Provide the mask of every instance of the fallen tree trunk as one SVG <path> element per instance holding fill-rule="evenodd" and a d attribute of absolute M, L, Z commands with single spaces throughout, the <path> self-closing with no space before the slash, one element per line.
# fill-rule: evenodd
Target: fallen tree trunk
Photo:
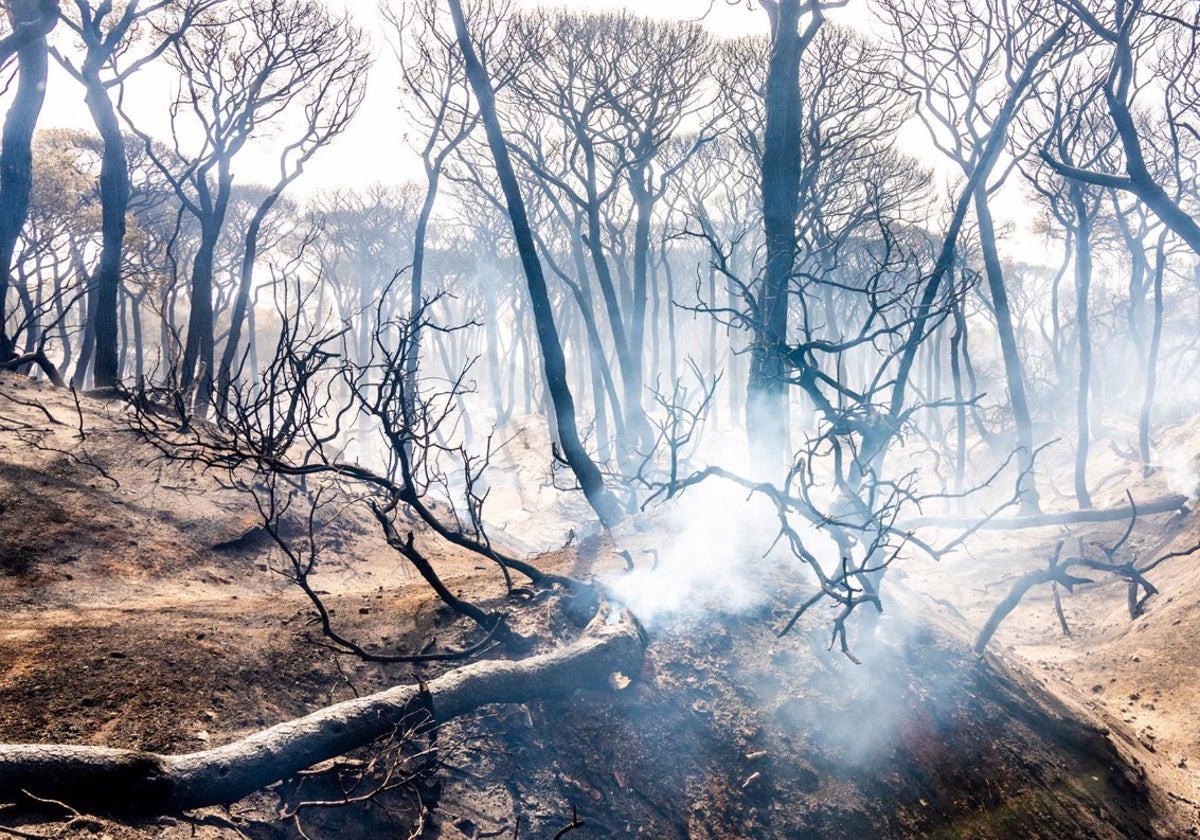
<path fill-rule="evenodd" d="M 952 529 L 976 528 L 980 530 L 1013 530 L 1092 522 L 1122 521 L 1130 519 L 1135 512 L 1133 507 L 1127 505 L 1119 507 L 1102 509 L 1090 509 L 1002 518 L 994 518 L 979 525 L 979 520 L 963 517 L 917 517 L 896 525 L 902 529 L 914 529 L 926 527 Z M 1189 501 L 1188 497 L 1181 495 L 1170 495 L 1136 504 L 1136 511 L 1138 515 L 1172 512 L 1185 509 Z"/>
<path fill-rule="evenodd" d="M 0 802 L 18 802 L 26 792 L 40 798 L 57 800 L 82 811 L 143 816 L 175 813 L 206 806 L 230 804 L 300 770 L 369 744 L 402 728 L 440 724 L 487 704 L 520 702 L 565 694 L 577 688 L 601 688 L 616 671 L 631 675 L 640 671 L 643 647 L 636 625 L 627 619 L 615 625 L 598 627 L 579 641 L 560 650 L 519 661 L 489 661 L 472 663 L 423 684 L 395 687 L 373 695 L 336 704 L 296 720 L 285 722 L 221 747 L 179 756 L 98 747 L 61 745 L 0 745 Z"/>

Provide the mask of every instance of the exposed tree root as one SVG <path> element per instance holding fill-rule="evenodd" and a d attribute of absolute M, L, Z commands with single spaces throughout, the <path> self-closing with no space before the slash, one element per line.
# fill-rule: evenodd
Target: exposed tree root
<path fill-rule="evenodd" d="M 898 523 L 898 527 L 909 529 L 928 527 L 957 529 L 977 526 L 979 530 L 1012 530 L 1092 522 L 1102 522 L 1128 520 L 1135 512 L 1132 506 L 1125 506 L 1102 509 L 1087 509 L 1056 513 L 1039 514 L 991 519 L 980 525 L 976 519 L 957 517 L 920 517 Z M 1186 509 L 1189 499 L 1182 495 L 1168 495 L 1137 504 L 1135 513 L 1142 515 L 1172 512 Z"/>
<path fill-rule="evenodd" d="M 62 801 L 68 806 L 99 813 L 147 816 L 231 803 L 314 764 L 335 757 L 416 724 L 438 725 L 486 704 L 523 702 L 606 685 L 614 673 L 636 674 L 641 668 L 643 645 L 635 623 L 626 616 L 618 625 L 593 627 L 581 640 L 559 650 L 519 661 L 491 661 L 472 663 L 425 683 L 395 687 L 373 695 L 336 704 L 306 716 L 277 725 L 221 747 L 179 756 L 98 747 L 61 745 L 0 745 L 0 802 L 19 802 L 25 794 Z"/>

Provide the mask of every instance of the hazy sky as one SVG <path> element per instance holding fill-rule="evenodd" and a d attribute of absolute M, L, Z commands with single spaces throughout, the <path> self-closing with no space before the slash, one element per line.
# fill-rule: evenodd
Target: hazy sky
<path fill-rule="evenodd" d="M 407 127 L 399 106 L 395 60 L 386 39 L 395 35 L 381 24 L 375 0 L 330 0 L 330 5 L 347 7 L 372 37 L 376 59 L 363 107 L 347 131 L 315 157 L 303 178 L 292 187 L 293 194 L 327 186 L 367 184 L 374 181 L 391 182 L 422 178 L 419 163 L 403 139 Z M 723 0 L 658 0 L 633 4 L 616 0 L 583 0 L 569 4 L 572 8 L 591 9 L 627 7 L 639 13 L 658 17 L 695 20 L 703 18 L 706 25 L 722 37 L 767 31 L 766 15 L 756 3 L 751 7 L 744 1 L 734 6 Z M 158 136 L 168 137 L 166 106 L 172 94 L 172 72 L 147 68 L 137 75 L 126 98 L 126 110 L 137 117 L 139 126 Z M 51 77 L 40 126 L 45 127 L 67 127 L 92 128 L 81 88 L 52 63 Z M 239 182 L 273 180 L 277 160 L 262 147 L 245 149 L 234 168 Z M 518 6 L 525 8 L 557 4 L 518 0 Z M 65 33 L 57 30 L 51 38 L 61 43 Z"/>
<path fill-rule="evenodd" d="M 311 160 L 304 177 L 289 189 L 293 198 L 321 188 L 340 186 L 363 186 L 373 182 L 394 183 L 424 179 L 418 158 L 404 138 L 409 128 L 400 107 L 396 62 L 387 39 L 396 35 L 379 17 L 376 0 L 327 0 L 331 6 L 347 8 L 370 34 L 376 58 L 362 108 L 347 131 Z M 638 13 L 678 20 L 699 20 L 721 38 L 768 31 L 767 17 L 756 1 L 731 3 L 727 0 L 657 0 L 632 3 L 621 0 L 575 0 L 569 7 L 579 9 L 629 8 Z M 126 97 L 126 110 L 135 116 L 141 128 L 166 139 L 171 129 L 165 112 L 177 77 L 161 64 L 138 73 Z M 41 126 L 93 128 L 79 86 L 52 63 L 52 73 Z M 278 170 L 277 160 L 267 141 L 246 147 L 234 164 L 237 183 L 273 182 Z M 941 170 L 947 165 L 932 153 L 922 128 L 914 123 L 901 132 L 900 145 Z M 857 27 L 865 24 L 866 2 L 856 2 L 829 15 L 834 20 Z M 532 0 L 515 0 L 519 8 L 560 5 Z M 999 215 L 1012 218 L 1006 200 L 997 207 Z M 65 33 L 56 31 L 53 39 L 61 41 Z"/>
<path fill-rule="evenodd" d="M 424 179 L 417 157 L 403 138 L 408 128 L 400 108 L 395 60 L 386 38 L 395 36 L 381 21 L 375 0 L 326 0 L 333 6 L 347 7 L 371 36 L 376 57 L 363 107 L 347 131 L 313 159 L 304 177 L 290 188 L 290 195 L 298 198 L 310 191 L 336 186 L 364 186 L 373 182 L 394 183 Z M 768 31 L 767 17 L 755 0 L 645 0 L 639 3 L 620 0 L 577 0 L 566 5 L 578 9 L 629 8 L 638 13 L 679 20 L 700 20 L 721 38 Z M 164 139 L 170 135 L 165 109 L 172 95 L 174 74 L 168 70 L 148 68 L 135 76 L 136 84 L 127 96 L 126 109 L 136 116 L 141 127 Z M 52 63 L 52 74 L 41 127 L 67 126 L 92 129 L 80 87 Z M 274 181 L 278 163 L 267 142 L 244 150 L 234 165 L 237 183 Z M 951 179 L 957 174 L 933 151 L 923 129 L 915 121 L 900 132 L 899 145 Z M 1022 192 L 1017 189 L 1007 191 L 995 201 L 997 216 L 1027 230 L 1028 214 L 1022 211 Z M 830 14 L 831 19 L 854 27 L 871 27 L 867 4 L 860 0 Z M 516 0 L 518 7 L 555 6 L 563 3 Z M 63 32 L 56 32 L 54 38 L 61 41 Z"/>
<path fill-rule="evenodd" d="M 365 28 L 372 29 L 378 56 L 362 111 L 343 137 L 322 153 L 311 168 L 309 185 L 336 184 L 350 178 L 361 184 L 375 180 L 390 181 L 421 178 L 421 170 L 402 139 L 406 126 L 399 109 L 394 59 L 385 39 L 390 34 L 379 28 L 375 4 L 369 0 L 352 0 L 346 3 Z M 720 35 L 730 36 L 767 31 L 766 15 L 756 4 L 751 9 L 744 1 L 731 7 L 726 0 L 659 0 L 631 3 L 618 0 L 580 0 L 567 5 L 580 9 L 607 9 L 627 7 L 640 14 L 663 18 L 696 20 L 702 18 L 707 26 Z M 519 0 L 517 5 L 523 9 L 564 4 Z"/>

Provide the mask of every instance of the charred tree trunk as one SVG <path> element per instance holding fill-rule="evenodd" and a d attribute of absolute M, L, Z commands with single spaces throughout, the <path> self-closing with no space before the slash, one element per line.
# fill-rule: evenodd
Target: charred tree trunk
<path fill-rule="evenodd" d="M 957 498 L 960 512 L 965 507 L 964 490 L 966 486 L 965 468 L 967 443 L 967 414 L 966 395 L 964 389 L 961 353 L 967 339 L 966 319 L 962 311 L 961 301 L 956 300 L 953 305 L 954 330 L 950 340 L 950 357 L 952 384 L 954 391 L 955 415 L 954 476 L 954 494 Z"/>
<path fill-rule="evenodd" d="M 73 345 L 71 339 L 71 331 L 68 327 L 68 318 L 62 293 L 56 293 L 54 300 L 55 316 L 58 324 L 56 332 L 58 340 L 62 347 L 62 358 L 60 362 L 60 369 L 65 372 L 70 369 L 73 352 Z"/>
<path fill-rule="evenodd" d="M 525 206 L 496 111 L 491 84 L 471 42 L 459 0 L 448 0 L 468 79 L 479 102 L 479 109 L 504 195 L 517 246 L 526 278 L 545 375 L 546 385 L 553 408 L 564 457 L 578 480 L 587 499 L 605 525 L 611 527 L 624 519 L 620 505 L 604 484 L 603 476 L 586 451 L 579 437 L 574 402 L 567 380 L 566 364 L 544 276 L 530 229 Z"/>
<path fill-rule="evenodd" d="M 614 412 L 621 410 L 623 415 L 620 425 L 624 431 L 617 435 L 622 457 L 629 457 L 629 453 L 638 447 L 638 426 L 629 422 L 635 415 L 635 408 L 629 405 L 631 399 L 636 400 L 636 411 L 641 412 L 640 358 L 635 372 L 633 354 L 609 260 L 603 249 L 600 203 L 595 187 L 594 162 L 589 154 L 588 206 L 585 216 L 587 231 L 584 241 L 596 273 L 596 279 L 608 318 L 618 367 L 621 373 L 621 400 L 612 400 Z M 646 425 L 645 417 L 642 413 L 640 423 Z"/>
<path fill-rule="evenodd" d="M 1143 399 L 1139 414 L 1138 438 L 1139 442 L 1139 453 L 1142 464 L 1143 476 L 1148 477 L 1151 471 L 1151 421 L 1157 381 L 1157 367 L 1163 327 L 1163 281 L 1166 260 L 1165 235 L 1158 242 L 1153 279 L 1152 323 L 1150 339 L 1146 354 L 1146 372 Z"/>
<path fill-rule="evenodd" d="M 244 250 L 240 270 L 239 282 L 231 315 L 230 329 L 223 352 L 217 379 L 217 390 L 218 412 L 224 413 L 229 390 L 233 383 L 233 372 L 237 359 L 241 339 L 242 325 L 246 322 L 252 292 L 254 263 L 257 258 L 259 236 L 263 222 L 282 194 L 285 183 L 267 195 L 257 208 L 248 226 L 244 239 Z"/>
<path fill-rule="evenodd" d="M 762 195 L 766 258 L 757 310 L 754 314 L 754 334 L 748 383 L 746 424 L 752 456 L 760 468 L 774 470 L 786 463 L 788 400 L 781 349 L 787 338 L 788 292 L 796 254 L 795 222 L 798 210 L 800 181 L 802 103 L 799 85 L 799 69 L 802 53 L 823 20 L 818 10 L 803 34 L 799 27 L 802 10 L 801 0 L 780 0 L 772 14 L 772 41 L 764 93 L 765 122 L 760 186 Z"/>
<path fill-rule="evenodd" d="M 96 304 L 97 287 L 93 284 L 88 291 L 80 300 L 80 317 L 84 326 L 80 340 L 79 358 L 71 382 L 73 388 L 80 389 L 86 387 L 94 351 L 95 339 L 95 321 L 91 316 Z"/>
<path fill-rule="evenodd" d="M 7 299 L 16 244 L 27 215 L 33 180 L 32 140 L 44 99 L 48 73 L 48 48 L 45 36 L 57 20 L 57 4 L 38 0 L 13 0 L 7 8 L 14 36 L 19 30 L 34 34 L 17 49 L 18 81 L 16 93 L 5 120 L 0 148 L 0 360 L 8 360 L 15 350 L 7 331 Z M 49 25 L 42 23 L 49 11 Z"/>
<path fill-rule="evenodd" d="M 648 166 L 636 168 L 631 174 L 630 183 L 635 209 L 635 221 L 632 302 L 630 316 L 628 377 L 625 383 L 625 400 L 626 426 L 641 452 L 649 451 L 653 444 L 653 436 L 643 408 L 642 400 L 645 372 L 645 333 L 647 312 L 651 240 L 650 231 L 654 200 L 652 189 L 647 182 L 649 177 Z"/>
<path fill-rule="evenodd" d="M 986 186 L 981 183 L 975 191 L 974 200 L 984 261 L 985 272 L 999 336 L 1016 432 L 1018 469 L 1020 474 L 1018 490 L 1022 514 L 1036 513 L 1040 508 L 1033 470 L 1034 443 L 1032 433 L 1032 421 L 1026 393 L 1024 372 L 1020 357 L 991 215 L 987 202 Z"/>
<path fill-rule="evenodd" d="M 134 379 L 139 382 L 143 379 L 145 372 L 145 363 L 144 352 L 145 342 L 142 315 L 142 306 L 147 292 L 143 291 L 130 299 L 130 316 L 132 328 L 132 337 L 135 360 Z"/>
<path fill-rule="evenodd" d="M 627 435 L 621 400 L 618 393 L 592 305 L 593 293 L 582 244 L 578 237 L 572 237 L 571 243 L 572 255 L 578 282 L 566 282 L 577 302 L 581 318 L 587 331 L 589 357 L 592 368 L 593 393 L 598 435 L 603 421 L 605 427 L 600 450 L 602 458 L 612 451 L 611 440 L 607 434 L 606 405 L 611 406 L 614 434 L 618 449 L 627 450 Z"/>
<path fill-rule="evenodd" d="M 428 229 L 439 188 L 442 158 L 438 156 L 435 160 L 426 159 L 425 165 L 427 188 L 417 220 L 414 235 L 408 317 L 409 321 L 408 346 L 405 359 L 405 376 L 407 381 L 404 410 L 409 424 L 416 424 L 416 407 L 419 400 L 419 374 L 421 341 L 421 329 L 420 316 L 425 305 L 424 294 L 424 274 Z"/>
<path fill-rule="evenodd" d="M 675 292 L 675 284 L 674 275 L 668 255 L 664 254 L 661 265 L 666 287 L 666 323 L 668 352 L 667 357 L 667 373 L 669 382 L 675 382 L 679 376 L 679 362 L 678 329 L 676 319 Z M 654 330 L 659 331 L 662 326 L 656 325 Z"/>
<path fill-rule="evenodd" d="M 1083 187 L 1076 183 L 1070 183 L 1070 199 L 1076 215 L 1076 312 L 1079 356 L 1078 361 L 1078 387 L 1076 403 L 1076 421 L 1077 441 L 1074 476 L 1075 491 L 1079 508 L 1090 508 L 1092 504 L 1087 484 L 1087 464 L 1090 436 L 1090 428 L 1088 402 L 1091 378 L 1091 346 L 1089 312 L 1089 303 L 1092 266 L 1090 240 L 1090 214 Z"/>
<path fill-rule="evenodd" d="M 103 388 L 115 385 L 119 377 L 117 343 L 117 302 L 121 278 L 122 252 L 126 229 L 126 211 L 129 203 L 130 187 L 125 143 L 114 107 L 106 89 L 98 76 L 99 68 L 95 68 L 95 74 L 85 75 L 86 92 L 85 101 L 103 142 L 100 179 L 102 246 L 98 265 L 92 279 L 97 291 L 92 317 L 95 333 L 95 352 L 93 376 L 96 387 Z"/>
<path fill-rule="evenodd" d="M 210 395 L 215 362 L 215 324 L 213 302 L 214 258 L 228 203 L 232 179 L 227 158 L 218 161 L 216 191 L 214 195 L 203 172 L 194 179 L 199 199 L 201 239 L 193 261 L 190 291 L 190 309 L 187 334 L 179 378 L 180 387 L 186 389 L 199 377 L 198 388 L 202 404 L 207 404 Z"/>

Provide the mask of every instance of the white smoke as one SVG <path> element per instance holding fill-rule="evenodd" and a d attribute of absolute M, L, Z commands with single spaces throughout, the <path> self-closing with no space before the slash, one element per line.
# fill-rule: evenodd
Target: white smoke
<path fill-rule="evenodd" d="M 1180 448 L 1171 447 L 1153 453 L 1152 462 L 1160 469 L 1163 480 L 1170 492 L 1186 496 L 1190 504 L 1195 504 L 1200 497 L 1200 474 L 1197 470 L 1196 457 Z"/>
<path fill-rule="evenodd" d="M 714 614 L 746 614 L 775 604 L 775 582 L 780 571 L 798 575 L 806 574 L 791 552 L 786 540 L 777 541 L 781 526 L 773 504 L 760 496 L 752 496 L 742 487 L 714 477 L 690 489 L 671 506 L 666 522 L 654 530 L 661 535 L 654 544 L 658 557 L 640 550 L 630 551 L 637 567 L 609 585 L 614 596 L 633 611 L 647 627 L 680 626 L 696 622 Z M 824 555 L 828 540 L 809 527 L 801 533 L 810 551 L 816 545 Z"/>

